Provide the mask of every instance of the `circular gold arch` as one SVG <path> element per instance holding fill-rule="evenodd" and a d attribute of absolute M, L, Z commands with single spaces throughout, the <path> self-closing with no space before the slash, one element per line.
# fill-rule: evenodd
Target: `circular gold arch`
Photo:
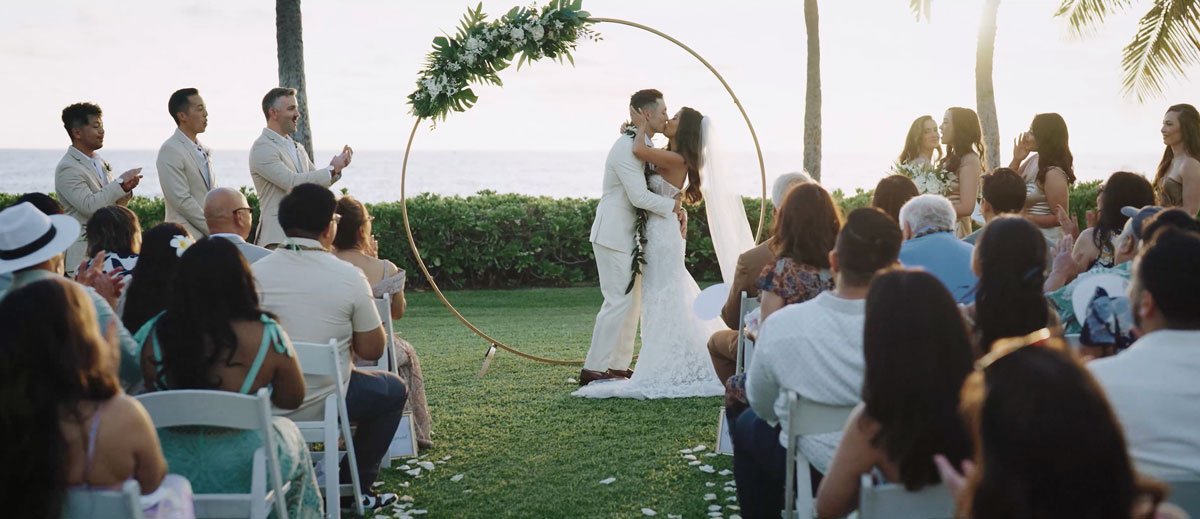
<path fill-rule="evenodd" d="M 461 314 L 445 296 L 430 273 L 416 245 L 411 228 L 406 204 L 406 179 L 408 162 L 416 132 L 424 118 L 417 118 L 407 140 L 402 167 L 400 199 L 404 229 L 411 250 L 419 268 L 440 301 L 460 322 L 479 337 L 499 348 L 524 358 L 552 365 L 582 365 L 583 360 L 572 360 L 552 359 L 525 353 L 492 337 L 477 327 Z M 678 40 L 660 31 L 642 24 L 625 20 L 610 18 L 590 18 L 594 23 L 611 23 L 633 27 L 661 37 L 683 49 L 699 61 L 718 79 L 737 107 L 744 120 L 753 140 L 760 172 L 761 188 L 760 207 L 755 242 L 761 241 L 765 219 L 766 197 L 766 180 L 765 167 L 761 149 L 754 127 L 742 104 L 730 86 L 716 69 L 706 60 L 692 49 Z"/>

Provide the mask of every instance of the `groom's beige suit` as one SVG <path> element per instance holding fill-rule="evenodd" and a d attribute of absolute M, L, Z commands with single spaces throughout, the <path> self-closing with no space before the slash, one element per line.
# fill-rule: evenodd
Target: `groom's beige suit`
<path fill-rule="evenodd" d="M 613 145 L 606 160 L 602 194 L 590 234 L 604 302 L 597 316 L 591 343 L 583 368 L 598 371 L 628 369 L 632 361 L 641 305 L 641 282 L 640 277 L 630 293 L 625 294 L 632 272 L 632 252 L 635 240 L 635 208 L 640 208 L 665 217 L 672 217 L 676 200 L 655 194 L 647 189 L 643 163 L 633 155 L 633 138 L 622 134 Z"/>
<path fill-rule="evenodd" d="M 252 146 L 249 157 L 250 172 L 260 203 L 260 221 L 256 244 L 264 247 L 285 242 L 286 236 L 278 220 L 279 205 L 282 200 L 295 186 L 306 183 L 314 183 L 329 188 L 341 175 L 334 176 L 331 167 L 316 169 L 302 145 L 280 135 L 269 128 L 264 128 L 261 135 Z"/>

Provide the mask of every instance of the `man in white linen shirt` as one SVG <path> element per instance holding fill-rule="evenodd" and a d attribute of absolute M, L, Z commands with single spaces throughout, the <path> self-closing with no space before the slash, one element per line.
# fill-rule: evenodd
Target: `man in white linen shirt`
<path fill-rule="evenodd" d="M 381 460 L 386 453 L 401 419 L 407 396 L 404 382 L 394 373 L 379 371 L 360 371 L 353 368 L 351 353 L 365 360 L 376 360 L 385 352 L 385 333 L 368 282 L 360 269 L 334 256 L 329 250 L 336 232 L 335 195 L 325 187 L 314 184 L 300 184 L 281 200 L 278 220 L 287 237 L 275 252 L 251 266 L 262 295 L 262 306 L 276 316 L 294 342 L 327 343 L 332 339 L 337 341 L 347 387 L 346 402 L 350 420 L 358 426 L 353 437 L 364 505 L 370 508 L 392 504 L 396 499 L 394 494 L 379 496 L 373 494 L 372 486 L 377 477 Z M 317 418 L 324 398 L 333 391 L 332 380 L 306 375 L 305 401 L 297 410 L 280 414 L 302 420 Z M 350 483 L 348 464 L 344 462 L 340 470 L 342 483 Z"/>
<path fill-rule="evenodd" d="M 878 271 L 896 264 L 902 238 L 900 229 L 890 217 L 878 209 L 862 207 L 849 215 L 829 256 L 836 287 L 806 302 L 787 306 L 771 315 L 762 325 L 746 382 L 746 395 L 751 407 L 737 418 L 733 429 L 734 471 L 739 501 L 744 517 L 777 517 L 783 507 L 786 459 L 786 436 L 788 405 L 784 390 L 796 391 L 803 398 L 830 405 L 851 406 L 861 402 L 861 388 L 865 369 L 862 349 L 865 301 L 870 281 Z M 800 438 L 800 449 L 822 474 L 827 468 L 840 437 L 839 433 Z"/>
<path fill-rule="evenodd" d="M 1200 251 L 1200 234 L 1175 228 L 1167 228 L 1157 234 L 1150 246 L 1135 260 L 1131 282 L 1128 291 L 1135 321 L 1142 335 L 1129 349 L 1115 356 L 1092 361 L 1088 366 L 1106 394 L 1123 427 L 1130 455 L 1139 470 L 1157 478 L 1200 478 L 1200 326 Z"/>
<path fill-rule="evenodd" d="M 238 190 L 227 187 L 220 187 L 212 190 L 205 196 L 203 212 L 212 236 L 232 241 L 247 262 L 252 264 L 270 254 L 270 250 L 247 242 L 252 226 L 252 211 L 245 196 Z"/>

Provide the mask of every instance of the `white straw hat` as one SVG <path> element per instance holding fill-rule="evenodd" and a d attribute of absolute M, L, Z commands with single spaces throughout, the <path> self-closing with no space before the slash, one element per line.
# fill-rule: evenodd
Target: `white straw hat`
<path fill-rule="evenodd" d="M 46 215 L 29 202 L 24 202 L 0 211 L 0 273 L 8 273 L 42 263 L 67 250 L 80 237 L 81 225 L 73 217 L 64 215 Z"/>

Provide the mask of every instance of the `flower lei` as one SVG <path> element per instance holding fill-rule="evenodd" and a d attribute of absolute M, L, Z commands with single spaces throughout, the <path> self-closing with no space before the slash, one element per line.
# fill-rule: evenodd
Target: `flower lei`
<path fill-rule="evenodd" d="M 454 37 L 440 36 L 433 39 L 433 51 L 428 54 L 425 68 L 419 72 L 416 90 L 407 97 L 415 117 L 445 120 L 450 111 L 462 112 L 474 105 L 478 98 L 468 85 L 482 83 L 503 86 L 497 73 L 509 66 L 513 58 L 519 54 L 517 67 L 547 57 L 560 62 L 565 58 L 573 65 L 572 51 L 581 37 L 596 41 L 600 40 L 599 34 L 588 27 L 590 14 L 581 9 L 582 0 L 554 0 L 540 9 L 535 5 L 513 8 L 499 19 L 488 22 L 480 4 L 465 15 Z"/>
<path fill-rule="evenodd" d="M 638 276 L 642 274 L 642 265 L 646 264 L 644 248 L 647 242 L 646 229 L 648 218 L 648 211 L 641 208 L 635 208 L 634 244 L 631 256 L 631 278 L 625 290 L 626 295 L 631 292 Z M 632 139 L 636 138 L 638 127 L 632 124 L 627 124 L 622 128 L 622 133 Z M 649 179 L 653 171 L 647 163 L 644 168 L 643 172 L 647 182 L 647 188 Z"/>

